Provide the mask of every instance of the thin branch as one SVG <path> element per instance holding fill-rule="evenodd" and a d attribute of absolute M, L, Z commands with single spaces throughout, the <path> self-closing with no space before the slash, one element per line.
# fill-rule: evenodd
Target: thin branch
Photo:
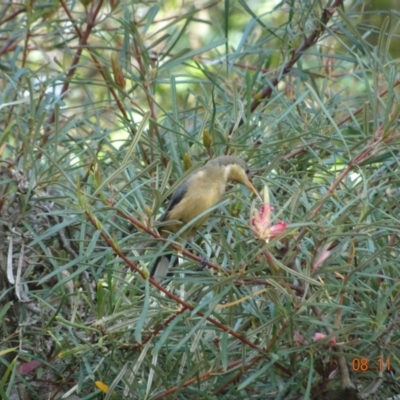
<path fill-rule="evenodd" d="M 256 94 L 250 107 L 250 111 L 254 112 L 261 102 L 271 96 L 274 87 L 276 87 L 283 77 L 290 73 L 292 68 L 294 65 L 308 48 L 315 44 L 325 30 L 328 22 L 332 17 L 336 8 L 342 5 L 343 0 L 335 0 L 330 8 L 325 8 L 322 13 L 321 19 L 319 25 L 303 42 L 294 52 L 290 60 L 287 61 L 280 70 L 279 74 L 272 79 L 262 91 Z M 244 119 L 242 118 L 237 126 L 239 127 L 244 124 Z M 229 134 L 233 133 L 234 125 L 229 129 Z"/>

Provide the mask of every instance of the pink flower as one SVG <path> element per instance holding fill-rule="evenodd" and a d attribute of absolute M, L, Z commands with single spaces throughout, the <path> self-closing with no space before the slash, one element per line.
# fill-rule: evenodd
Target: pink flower
<path fill-rule="evenodd" d="M 288 225 L 284 222 L 279 222 L 275 225 L 271 225 L 271 212 L 273 208 L 269 203 L 269 196 L 268 189 L 265 185 L 263 195 L 264 204 L 262 205 L 260 210 L 253 209 L 251 214 L 252 214 L 251 224 L 253 227 L 253 232 L 254 236 L 263 240 L 267 241 L 272 238 L 274 238 L 284 233 Z"/>
<path fill-rule="evenodd" d="M 324 247 L 314 263 L 312 269 L 313 267 L 313 271 L 314 271 L 320 267 L 323 263 L 330 255 L 331 252 L 328 249 L 330 245 L 331 244 L 329 244 Z"/>
<path fill-rule="evenodd" d="M 294 331 L 293 338 L 295 341 L 295 345 L 307 345 L 309 344 L 307 340 L 305 340 L 304 336 L 299 333 L 298 331 Z"/>
<path fill-rule="evenodd" d="M 318 332 L 314 334 L 313 340 L 314 342 L 319 341 L 325 338 L 326 336 L 325 334 Z M 330 344 L 334 344 L 336 343 L 336 339 L 335 338 L 331 338 L 328 342 Z"/>

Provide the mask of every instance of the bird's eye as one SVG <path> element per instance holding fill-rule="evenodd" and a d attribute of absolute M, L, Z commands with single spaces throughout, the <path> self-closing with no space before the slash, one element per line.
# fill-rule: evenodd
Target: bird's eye
<path fill-rule="evenodd" d="M 251 169 L 247 168 L 245 170 L 246 175 L 249 175 L 250 174 L 250 170 Z"/>

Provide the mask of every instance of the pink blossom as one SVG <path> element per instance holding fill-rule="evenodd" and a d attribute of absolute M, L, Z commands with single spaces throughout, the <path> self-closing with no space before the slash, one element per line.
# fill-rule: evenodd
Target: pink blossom
<path fill-rule="evenodd" d="M 253 209 L 252 214 L 251 224 L 253 227 L 253 232 L 254 236 L 263 240 L 267 241 L 272 238 L 274 238 L 284 233 L 287 227 L 286 223 L 281 221 L 274 225 L 271 225 L 271 212 L 273 208 L 269 203 L 269 197 L 268 188 L 264 186 L 264 191 L 263 196 L 264 204 L 262 205 L 260 210 Z"/>
<path fill-rule="evenodd" d="M 326 336 L 325 334 L 318 332 L 314 334 L 313 340 L 314 342 L 319 341 L 325 338 Z M 328 342 L 330 344 L 334 344 L 336 343 L 336 339 L 334 338 L 330 338 Z"/>
<path fill-rule="evenodd" d="M 329 257 L 331 252 L 328 249 L 328 248 L 330 244 L 329 244 L 325 246 L 317 258 L 313 265 L 313 271 L 314 271 L 321 266 L 324 261 Z"/>
<path fill-rule="evenodd" d="M 307 345 L 309 344 L 307 340 L 306 341 L 303 335 L 302 335 L 297 331 L 295 331 L 293 337 L 293 338 L 298 344 Z"/>

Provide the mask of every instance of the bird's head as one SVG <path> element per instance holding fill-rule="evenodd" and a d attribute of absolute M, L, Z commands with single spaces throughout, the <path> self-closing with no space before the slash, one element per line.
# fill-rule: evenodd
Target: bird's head
<path fill-rule="evenodd" d="M 221 167 L 219 168 L 224 168 L 226 175 L 226 180 L 236 182 L 241 184 L 247 187 L 260 199 L 262 198 L 255 188 L 251 181 L 250 173 L 250 169 L 246 162 L 239 157 L 231 156 L 222 156 L 208 162 Z"/>

